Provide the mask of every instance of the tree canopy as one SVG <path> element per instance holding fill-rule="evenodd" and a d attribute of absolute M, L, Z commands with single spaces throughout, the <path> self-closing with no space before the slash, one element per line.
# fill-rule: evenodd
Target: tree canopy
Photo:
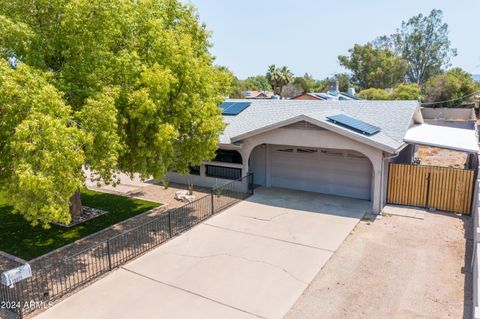
<path fill-rule="evenodd" d="M 352 72 L 351 82 L 360 89 L 377 88 L 390 88 L 404 81 L 406 69 L 406 63 L 402 58 L 397 56 L 390 50 L 386 48 L 375 47 L 371 42 L 364 45 L 355 44 L 349 51 L 349 56 L 342 55 L 338 57 L 340 64 Z"/>
<path fill-rule="evenodd" d="M 394 100 L 419 100 L 421 96 L 421 89 L 419 85 L 414 83 L 410 84 L 401 84 L 394 88 L 391 94 L 391 98 Z"/>
<path fill-rule="evenodd" d="M 420 86 L 416 84 L 401 84 L 396 87 L 390 92 L 388 92 L 384 89 L 372 88 L 361 91 L 358 95 L 360 98 L 368 100 L 420 100 L 421 91 Z"/>
<path fill-rule="evenodd" d="M 391 95 L 386 90 L 378 88 L 371 88 L 360 91 L 358 94 L 358 98 L 359 96 L 361 99 L 370 100 L 389 100 L 391 99 Z"/>
<path fill-rule="evenodd" d="M 449 66 L 450 59 L 457 54 L 455 49 L 452 49 L 450 41 L 448 37 L 448 24 L 443 22 L 443 14 L 441 10 L 432 10 L 428 16 L 424 16 L 420 14 L 411 18 L 407 21 L 402 22 L 402 26 L 396 33 L 391 36 L 393 45 L 400 56 L 408 63 L 407 74 L 408 80 L 413 83 L 423 84 L 430 78 L 439 74 Z"/>
<path fill-rule="evenodd" d="M 268 81 L 264 75 L 256 75 L 258 76 L 253 76 L 246 78 L 243 82 L 245 87 L 249 90 L 269 91 L 272 90 L 272 89 Z"/>
<path fill-rule="evenodd" d="M 478 88 L 475 84 L 471 75 L 460 68 L 454 68 L 442 74 L 438 75 L 428 80 L 425 85 L 424 92 L 424 100 L 426 103 L 436 107 L 450 107 L 459 105 L 463 102 L 471 100 L 475 92 L 478 92 Z"/>
<path fill-rule="evenodd" d="M 184 5 L 175 0 L 150 0 L 138 1 L 116 0 L 79 0 L 31 1 L 13 0 L 0 3 L 0 53 L 1 57 L 0 98 L 0 180 L 16 209 L 34 224 L 39 223 L 47 227 L 50 221 L 69 222 L 69 198 L 83 183 L 82 165 L 91 169 L 106 181 L 115 183 L 115 172 L 140 173 L 142 177 L 152 176 L 162 178 L 167 170 L 187 172 L 189 165 L 198 165 L 202 161 L 213 157 L 223 125 L 218 105 L 229 90 L 231 75 L 222 68 L 215 67 L 213 58 L 209 52 L 209 34 L 190 5 Z"/>
<path fill-rule="evenodd" d="M 233 80 L 232 84 L 231 89 L 228 93 L 229 98 L 245 98 L 243 91 L 271 91 L 272 89 L 269 83 L 264 75 L 251 76 L 244 80 L 241 80 L 237 78 L 231 73 Z"/>

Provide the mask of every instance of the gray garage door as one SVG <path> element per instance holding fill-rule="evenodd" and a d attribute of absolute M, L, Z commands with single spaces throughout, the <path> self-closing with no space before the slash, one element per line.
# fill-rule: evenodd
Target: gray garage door
<path fill-rule="evenodd" d="M 340 151 L 276 146 L 272 147 L 271 162 L 271 185 L 275 187 L 288 188 L 356 198 L 369 200 L 371 197 L 371 182 L 372 178 L 371 165 L 369 160 L 359 154 L 347 153 Z"/>

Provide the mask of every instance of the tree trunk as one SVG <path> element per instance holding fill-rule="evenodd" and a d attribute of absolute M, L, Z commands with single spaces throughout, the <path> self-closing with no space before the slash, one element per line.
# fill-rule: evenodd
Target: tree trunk
<path fill-rule="evenodd" d="M 78 190 L 71 196 L 70 201 L 70 214 L 72 217 L 72 218 L 80 215 L 82 211 L 82 205 L 80 195 L 80 191 Z"/>

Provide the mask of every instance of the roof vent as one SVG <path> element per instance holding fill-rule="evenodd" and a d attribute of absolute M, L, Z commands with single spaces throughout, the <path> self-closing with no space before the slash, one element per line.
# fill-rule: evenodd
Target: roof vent
<path fill-rule="evenodd" d="M 380 131 L 380 128 L 354 118 L 348 116 L 343 114 L 337 114 L 339 115 L 328 116 L 327 119 L 331 122 L 338 125 L 368 136 L 374 135 Z"/>

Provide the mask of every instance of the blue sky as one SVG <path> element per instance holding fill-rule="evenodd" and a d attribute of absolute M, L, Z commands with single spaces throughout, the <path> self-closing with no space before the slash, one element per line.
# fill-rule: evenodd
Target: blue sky
<path fill-rule="evenodd" d="M 189 0 L 197 8 L 201 19 L 212 33 L 213 47 L 211 51 L 216 57 L 216 64 L 228 66 L 241 80 L 251 75 L 264 74 L 269 64 L 286 65 L 297 75 L 303 75 L 306 71 L 319 79 L 345 70 L 338 65 L 337 55 L 344 54 L 356 43 L 365 43 L 380 35 L 393 33 L 400 26 L 401 22 L 419 13 L 427 14 L 434 8 L 443 10 L 445 21 L 449 24 L 451 45 L 458 50 L 458 56 L 452 60 L 452 65 L 461 67 L 472 73 L 480 74 L 480 0 L 329 0 L 292 0 Z"/>

